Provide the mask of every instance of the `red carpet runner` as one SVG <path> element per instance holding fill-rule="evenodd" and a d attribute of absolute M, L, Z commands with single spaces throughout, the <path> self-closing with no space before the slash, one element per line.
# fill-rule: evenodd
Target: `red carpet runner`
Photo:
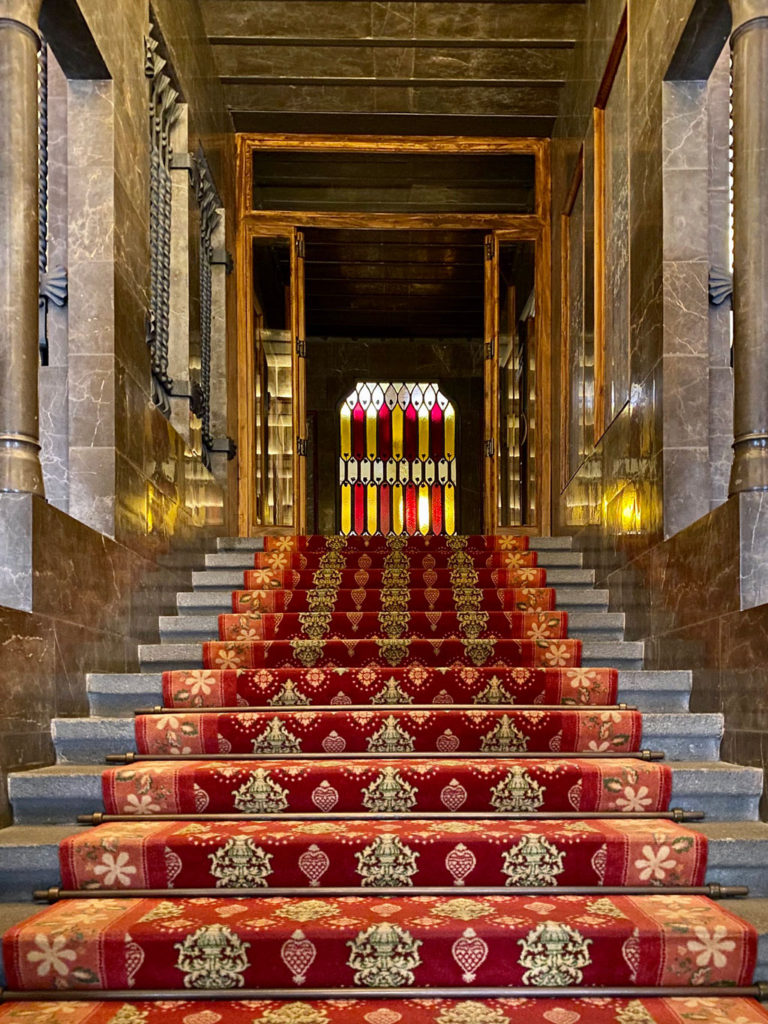
<path fill-rule="evenodd" d="M 755 1002 L 727 997 L 671 999 L 484 999 L 472 997 L 479 987 L 701 986 L 750 983 L 756 958 L 756 931 L 715 902 L 699 895 L 653 894 L 652 887 L 700 886 L 706 871 L 706 841 L 696 831 L 652 815 L 669 809 L 672 776 L 666 763 L 641 758 L 642 716 L 616 705 L 617 672 L 580 667 L 581 644 L 573 639 L 525 537 L 368 540 L 270 537 L 220 621 L 220 638 L 205 644 L 201 670 L 164 673 L 164 710 L 136 715 L 136 761 L 103 772 L 105 812 L 126 817 L 77 834 L 61 844 L 62 888 L 100 891 L 101 899 L 64 899 L 8 932 L 3 942 L 8 986 L 28 990 L 168 990 L 164 1003 L 21 1004 L 0 1007 L 0 1019 L 99 1024 L 217 1024 L 222 1021 L 274 1024 L 503 1024 L 514 1019 L 537 1024 L 684 1024 L 767 1024 L 768 1016 Z M 184 1001 L 185 990 L 349 989 L 349 1000 Z M 406 988 L 464 988 L 467 998 L 361 999 L 360 992 Z M 648 887 L 646 895 L 603 892 L 609 886 Z M 594 887 L 590 893 L 558 894 L 562 886 Z M 519 894 L 530 886 L 552 889 L 546 896 Z M 210 890 L 204 899 L 181 895 L 184 889 Z M 254 892 L 245 900 L 231 893 L 244 888 Z"/>

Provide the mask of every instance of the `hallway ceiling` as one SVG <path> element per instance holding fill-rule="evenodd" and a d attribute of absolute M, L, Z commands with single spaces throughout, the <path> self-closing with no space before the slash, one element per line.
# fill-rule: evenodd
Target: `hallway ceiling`
<path fill-rule="evenodd" d="M 550 136 L 574 42 L 579 37 L 585 10 L 584 0 L 474 0 L 392 0 L 201 0 L 206 25 L 236 131 L 348 133 L 457 134 L 513 136 Z"/>
<path fill-rule="evenodd" d="M 456 232 L 307 230 L 305 263 L 307 336 L 366 337 L 481 337 L 483 332 L 484 274 L 483 232 Z"/>

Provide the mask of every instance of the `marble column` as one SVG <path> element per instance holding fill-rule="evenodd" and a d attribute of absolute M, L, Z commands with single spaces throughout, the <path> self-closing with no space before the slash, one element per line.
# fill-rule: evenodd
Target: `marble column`
<path fill-rule="evenodd" d="M 768 104 L 764 101 L 768 93 L 768 0 L 731 0 L 732 18 L 734 172 L 734 332 L 733 354 L 734 374 L 734 451 L 729 490 L 730 494 L 758 490 L 768 490 Z"/>
<path fill-rule="evenodd" d="M 43 481 L 39 455 L 38 394 L 38 209 L 37 56 L 39 44 L 37 22 L 42 0 L 0 0 L 0 492 L 43 494 Z"/>

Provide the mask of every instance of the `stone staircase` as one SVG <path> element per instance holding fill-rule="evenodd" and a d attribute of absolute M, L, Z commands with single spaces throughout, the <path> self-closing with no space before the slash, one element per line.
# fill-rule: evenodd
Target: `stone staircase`
<path fill-rule="evenodd" d="M 537 538 L 530 542 L 547 574 L 547 585 L 557 589 L 558 608 L 569 613 L 569 636 L 583 640 L 583 666 L 612 666 L 619 670 L 618 700 L 643 711 L 642 747 L 663 751 L 673 770 L 672 807 L 704 815 L 694 827 L 707 837 L 709 845 L 707 883 L 749 886 L 750 898 L 724 901 L 731 910 L 755 924 L 760 934 L 756 977 L 768 978 L 768 825 L 757 820 L 763 778 L 760 770 L 726 763 L 718 760 L 723 724 L 720 714 L 694 714 L 688 710 L 691 673 L 643 670 L 643 643 L 624 641 L 624 614 L 609 611 L 609 592 L 595 588 L 593 571 L 582 568 L 582 555 L 571 550 L 570 538 Z M 15 823 L 0 832 L 0 925 L 5 927 L 31 914 L 31 891 L 59 885 L 57 843 L 78 829 L 77 816 L 90 814 L 102 807 L 101 776 L 106 755 L 134 750 L 133 715 L 137 708 L 162 704 L 161 673 L 166 669 L 199 668 L 203 642 L 217 636 L 217 614 L 231 611 L 231 590 L 242 586 L 243 570 L 253 567 L 253 552 L 262 546 L 259 540 L 221 539 L 217 551 L 206 555 L 205 570 L 192 572 L 192 589 L 178 594 L 178 615 L 159 618 L 159 643 L 140 646 L 138 674 L 93 674 L 87 680 L 91 717 L 55 720 L 51 725 L 58 763 L 46 768 L 12 774 L 8 783 Z"/>

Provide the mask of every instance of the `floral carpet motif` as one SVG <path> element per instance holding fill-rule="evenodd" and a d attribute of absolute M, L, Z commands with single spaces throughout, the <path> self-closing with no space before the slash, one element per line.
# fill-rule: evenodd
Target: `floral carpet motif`
<path fill-rule="evenodd" d="M 166 707 L 219 707 L 279 705 L 412 704 L 575 704 L 579 705 L 614 704 L 617 698 L 618 671 L 605 668 L 510 668 L 504 665 L 428 667 L 415 663 L 406 668 L 372 665 L 361 668 L 298 668 L 170 671 L 163 674 L 163 702 Z"/>
<path fill-rule="evenodd" d="M 205 887 L 216 888 L 367 886 L 470 886 L 701 885 L 706 863 L 706 838 L 682 826 L 666 820 L 504 821 L 479 819 L 466 821 L 162 822 L 113 822 L 69 837 L 59 847 L 63 887 L 120 889 Z"/>
<path fill-rule="evenodd" d="M 265 762 L 194 761 L 190 762 L 146 762 L 106 770 L 102 777 L 104 806 L 108 813 L 278 813 L 285 810 L 306 812 L 353 811 L 575 811 L 650 812 L 668 809 L 672 774 L 667 764 L 619 759 L 582 760 L 574 759 L 430 759 L 386 758 L 295 761 L 288 758 Z"/>
<path fill-rule="evenodd" d="M 136 716 L 135 721 L 137 752 L 148 754 L 214 753 L 332 753 L 433 751 L 443 753 L 468 752 L 562 751 L 631 752 L 639 749 L 643 721 L 639 712 L 624 710 L 559 710 L 539 711 L 490 708 L 462 711 L 447 707 L 434 710 L 378 709 L 346 711 L 342 708 L 317 712 L 311 709 L 277 709 L 265 712 L 187 713 Z"/>
<path fill-rule="evenodd" d="M 403 609 L 412 613 L 427 609 L 431 612 L 459 611 L 469 598 L 476 610 L 493 611 L 542 612 L 554 610 L 555 592 L 552 588 L 444 588 L 419 587 L 405 590 L 399 597 Z M 315 604 L 309 589 L 273 589 L 235 590 L 232 596 L 232 610 L 236 615 L 254 612 L 289 612 L 299 613 L 314 610 Z M 381 587 L 356 587 L 352 589 L 329 590 L 327 594 L 327 610 L 335 612 L 378 612 L 386 609 L 388 601 Z"/>
<path fill-rule="evenodd" d="M 378 637 L 369 639 L 328 639 L 322 637 L 290 640 L 209 641 L 203 644 L 203 667 L 213 669 L 313 666 L 345 667 L 384 664 L 393 667 L 415 663 L 430 667 L 442 667 L 446 665 L 493 665 L 501 663 L 511 667 L 578 667 L 581 662 L 582 641 L 571 639 L 548 640 L 544 639 L 448 638 L 422 639 Z"/>
<path fill-rule="evenodd" d="M 52 983 L 67 989 L 221 989 L 285 987 L 352 987 L 454 986 L 681 985 L 749 982 L 755 965 L 757 938 L 755 930 L 719 905 L 696 896 L 580 896 L 543 899 L 502 895 L 479 897 L 329 897 L 267 897 L 255 901 L 216 897 L 201 899 L 113 899 L 62 901 L 8 931 L 3 944 L 9 987 L 31 990 L 48 988 Z"/>
<path fill-rule="evenodd" d="M 473 567 L 470 577 L 460 577 L 456 583 L 453 571 L 447 568 L 417 569 L 409 566 L 402 577 L 412 589 L 452 589 L 456 586 L 476 586 L 482 589 L 505 588 L 542 588 L 546 586 L 546 569 L 527 567 L 521 568 L 493 569 Z M 309 590 L 316 585 L 316 574 L 314 570 L 260 568 L 244 572 L 244 585 L 246 590 L 277 589 Z M 384 586 L 386 571 L 380 568 L 352 569 L 340 568 L 334 577 L 340 590 L 352 590 L 362 588 L 375 589 Z"/>
<path fill-rule="evenodd" d="M 567 613 L 554 611 L 549 612 L 489 611 L 438 611 L 412 612 L 398 609 L 397 613 L 387 612 L 259 612 L 247 614 L 225 614 L 219 616 L 219 636 L 221 640 L 250 641 L 284 639 L 318 635 L 334 638 L 366 638 L 406 634 L 410 638 L 456 638 L 476 636 L 539 639 L 561 639 L 567 637 Z"/>

